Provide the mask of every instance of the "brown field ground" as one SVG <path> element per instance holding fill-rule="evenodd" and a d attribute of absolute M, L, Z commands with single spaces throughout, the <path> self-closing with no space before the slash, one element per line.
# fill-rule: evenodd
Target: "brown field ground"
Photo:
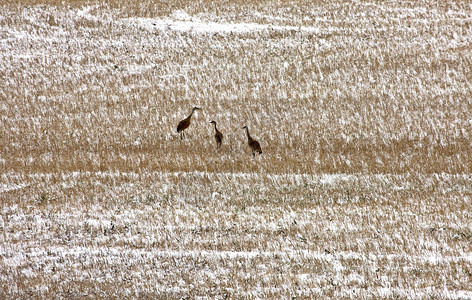
<path fill-rule="evenodd" d="M 472 298 L 472 91 L 472 5 L 464 1 L 119 1 L 0 1 L 0 298 L 343 298 Z M 176 131 L 178 122 L 189 115 L 194 105 L 203 108 L 195 113 L 183 141 Z M 253 158 L 242 126 L 247 125 L 264 153 Z M 216 149 L 211 121 L 215 120 L 224 136 L 222 149 Z"/>

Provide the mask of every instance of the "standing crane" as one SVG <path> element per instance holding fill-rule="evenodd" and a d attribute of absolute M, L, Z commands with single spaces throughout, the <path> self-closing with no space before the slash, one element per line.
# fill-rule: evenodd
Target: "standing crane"
<path fill-rule="evenodd" d="M 248 127 L 246 126 L 242 127 L 242 129 L 246 129 L 246 131 L 248 140 L 248 144 L 252 151 L 253 156 L 255 156 L 256 151 L 257 152 L 260 154 L 262 154 L 261 146 L 260 146 L 259 142 L 254 139 L 250 136 Z"/>
<path fill-rule="evenodd" d="M 177 132 L 180 133 L 180 137 L 181 139 L 185 138 L 185 135 L 184 130 L 188 128 L 189 127 L 191 122 L 191 118 L 193 114 L 196 110 L 201 110 L 201 109 L 197 107 L 193 107 L 191 114 L 185 119 L 179 122 L 178 126 L 177 127 Z"/>
<path fill-rule="evenodd" d="M 220 148 L 222 143 L 223 138 L 223 134 L 219 131 L 218 130 L 216 126 L 216 121 L 211 121 L 210 123 L 214 125 L 215 133 L 215 135 L 214 136 L 217 144 L 217 148 Z"/>

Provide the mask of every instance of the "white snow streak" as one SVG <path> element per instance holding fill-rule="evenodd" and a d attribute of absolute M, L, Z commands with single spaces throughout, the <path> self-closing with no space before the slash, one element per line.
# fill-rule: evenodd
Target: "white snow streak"
<path fill-rule="evenodd" d="M 271 30 L 276 31 L 298 31 L 314 33 L 319 33 L 320 29 L 316 27 L 300 26 L 281 26 L 268 24 L 248 23 L 228 23 L 206 22 L 194 17 L 190 17 L 185 11 L 178 11 L 173 14 L 171 18 L 156 19 L 144 18 L 130 18 L 122 20 L 130 26 L 135 25 L 147 30 L 171 30 L 184 32 L 207 33 L 243 33 L 263 31 Z"/>

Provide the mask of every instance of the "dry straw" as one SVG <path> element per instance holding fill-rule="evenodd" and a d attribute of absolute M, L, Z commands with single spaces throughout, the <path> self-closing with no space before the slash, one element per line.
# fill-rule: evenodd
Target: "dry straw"
<path fill-rule="evenodd" d="M 430 2 L 299 1 L 0 1 L 0 294 L 0 298 L 297 298 L 471 298 L 471 185 L 472 158 L 471 135 L 471 6 L 466 2 L 454 1 Z M 176 131 L 178 122 L 188 116 L 193 106 L 201 107 L 182 141 Z M 252 157 L 243 125 L 260 144 L 263 154 Z M 212 119 L 224 135 L 222 146 L 216 150 Z"/>

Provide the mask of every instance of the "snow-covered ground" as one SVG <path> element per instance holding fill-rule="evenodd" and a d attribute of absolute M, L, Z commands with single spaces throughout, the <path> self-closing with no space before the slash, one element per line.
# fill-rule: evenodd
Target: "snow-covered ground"
<path fill-rule="evenodd" d="M 68 174 L 34 174 L 24 175 L 6 174 L 1 177 L 3 206 L 1 213 L 2 241 L 0 252 L 4 295 L 9 295 L 116 296 L 142 297 L 148 295 L 176 298 L 188 295 L 195 297 L 265 297 L 288 296 L 313 297 L 425 297 L 468 298 L 472 296 L 470 285 L 470 268 L 472 264 L 470 198 L 472 179 L 471 175 L 275 175 L 192 172 L 160 173 L 77 172 Z"/>
<path fill-rule="evenodd" d="M 2 5 L 0 14 L 0 298 L 317 298 L 472 298 L 472 214 L 471 79 L 472 11 L 470 4 L 447 1 L 441 3 L 342 1 L 322 4 L 296 2 L 213 6 L 207 3 L 193 2 L 178 8 L 149 2 L 88 5 Z M 262 145 L 263 155 L 251 158 L 241 126 L 247 125 Z M 204 109 L 196 114 L 183 142 L 175 131 L 177 122 L 188 115 L 195 104 Z M 210 121 L 216 119 L 225 136 L 222 149 L 216 150 Z"/>

